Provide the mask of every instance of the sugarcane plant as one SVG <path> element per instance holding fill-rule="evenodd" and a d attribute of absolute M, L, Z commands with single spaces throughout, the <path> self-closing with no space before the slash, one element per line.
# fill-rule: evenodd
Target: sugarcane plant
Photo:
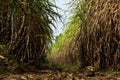
<path fill-rule="evenodd" d="M 53 32 L 51 26 L 55 26 L 53 22 L 58 18 L 60 18 L 60 15 L 56 12 L 55 12 L 53 8 L 58 8 L 54 3 L 49 0 L 0 0 L 0 45 L 6 45 L 7 49 L 7 55 L 11 58 L 9 59 L 14 59 L 18 61 L 16 62 L 23 63 L 28 63 L 32 61 L 35 63 L 39 64 L 40 63 L 44 63 L 46 58 L 46 51 L 52 41 L 52 36 Z"/>

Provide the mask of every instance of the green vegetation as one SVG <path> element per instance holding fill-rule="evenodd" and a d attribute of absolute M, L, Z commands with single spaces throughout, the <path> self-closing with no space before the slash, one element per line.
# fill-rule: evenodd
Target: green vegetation
<path fill-rule="evenodd" d="M 77 48 L 73 45 L 77 45 L 76 44 L 77 39 L 76 41 L 77 36 L 80 34 L 80 28 L 81 30 L 80 26 L 87 20 L 86 17 L 87 17 L 85 13 L 87 9 L 86 7 L 87 3 L 87 1 L 73 1 L 70 3 L 75 5 L 72 5 L 72 9 L 73 7 L 72 11 L 71 9 L 72 15 L 69 20 L 68 24 L 67 24 L 64 32 L 57 37 L 56 38 L 55 45 L 54 43 L 50 49 L 50 53 L 49 51 L 50 55 L 49 56 L 48 55 L 49 59 L 55 62 L 62 64 L 67 64 L 74 65 L 74 62 L 80 66 L 79 60 L 75 61 L 77 60 L 74 59 L 78 57 L 72 57 L 77 54 L 71 53 L 72 52 L 73 52 L 77 50 L 79 48 Z M 63 60 L 60 60 L 61 59 Z"/>
<path fill-rule="evenodd" d="M 67 64 L 67 65 L 60 64 L 52 62 L 50 62 L 46 64 L 43 66 L 53 70 L 66 71 L 75 71 L 79 70 L 80 65 L 79 67 L 79 65 L 75 65 L 75 66 Z"/>
<path fill-rule="evenodd" d="M 57 8 L 57 6 L 49 0 L 20 0 L 16 1 L 12 0 L 1 0 L 0 3 L 0 51 L 2 49 L 2 46 L 4 46 L 4 51 L 1 51 L 0 52 L 0 54 L 4 56 L 6 61 L 7 60 L 12 66 L 12 64 L 18 64 L 19 64 L 18 66 L 24 67 L 25 65 L 29 66 L 27 64 L 33 65 L 37 65 L 41 66 L 42 64 L 46 62 L 46 51 L 48 48 L 49 44 L 51 44 L 53 36 L 53 32 L 51 28 L 51 25 L 54 26 L 53 21 L 56 21 L 56 18 L 60 18 L 61 17 L 58 13 L 53 10 L 53 8 Z M 12 63 L 11 63 L 12 60 Z M 9 66 L 8 67 L 9 69 Z"/>
<path fill-rule="evenodd" d="M 50 54 L 58 52 L 59 50 L 62 46 L 62 45 L 66 44 L 65 45 L 69 43 L 75 36 L 77 33 L 78 31 L 79 33 L 79 24 L 80 20 L 78 18 L 77 20 L 75 16 L 76 15 L 72 16 L 70 20 L 71 20 L 67 25 L 67 26 L 64 32 L 62 33 L 58 36 L 57 36 L 55 40 L 55 45 L 54 43 L 50 49 L 50 53 L 52 53 Z"/>

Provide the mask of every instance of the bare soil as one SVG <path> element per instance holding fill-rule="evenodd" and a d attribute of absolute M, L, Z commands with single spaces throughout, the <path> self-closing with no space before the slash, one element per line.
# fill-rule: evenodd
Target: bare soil
<path fill-rule="evenodd" d="M 37 72 L 29 72 L 21 74 L 16 73 L 12 74 L 14 73 L 6 74 L 0 74 L 0 80 L 120 80 L 120 72 L 115 72 L 117 71 L 111 72 L 95 72 L 95 76 L 86 76 L 86 73 L 84 73 L 77 71 L 59 71 L 55 70 L 57 71 L 53 70 L 41 70 L 36 73 Z"/>

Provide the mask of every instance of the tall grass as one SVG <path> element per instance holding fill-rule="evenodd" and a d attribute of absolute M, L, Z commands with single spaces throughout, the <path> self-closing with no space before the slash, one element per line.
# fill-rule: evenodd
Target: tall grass
<path fill-rule="evenodd" d="M 5 45 L 7 48 L 7 55 L 10 56 L 11 59 L 15 59 L 19 62 L 25 63 L 24 62 L 28 63 L 31 61 L 35 61 L 33 62 L 38 63 L 45 62 L 46 55 L 46 51 L 48 47 L 49 44 L 51 43 L 52 39 L 53 32 L 50 25 L 54 26 L 53 22 L 54 20 L 55 22 L 56 18 L 60 18 L 60 15 L 52 9 L 58 7 L 53 3 L 48 0 L 16 0 L 18 1 L 10 0 L 1 0 L 0 3 L 0 43 L 1 45 Z"/>
<path fill-rule="evenodd" d="M 79 64 L 83 68 L 87 66 L 93 66 L 97 69 L 104 69 L 110 67 L 115 69 L 119 69 L 120 67 L 120 1 L 118 0 L 83 0 L 79 1 L 75 1 L 75 10 L 76 16 L 79 17 L 80 20 L 79 25 L 79 29 L 78 34 L 76 34 L 72 40 L 69 44 L 69 45 L 65 47 L 61 47 L 62 51 L 59 51 L 62 55 L 55 59 L 59 59 L 58 62 L 65 63 L 69 64 L 69 63 L 74 65 Z M 65 58 L 64 59 L 64 60 L 61 59 Z"/>
<path fill-rule="evenodd" d="M 69 61 L 66 59 L 68 51 L 69 52 L 68 48 L 69 50 L 69 43 L 74 39 L 74 35 L 75 37 L 76 35 L 79 31 L 79 17 L 77 20 L 74 14 L 70 19 L 72 19 L 70 21 L 66 26 L 66 28 L 64 32 L 62 33 L 57 37 L 56 36 L 55 44 L 52 45 L 50 49 L 50 53 L 49 51 L 50 54 L 48 56 L 49 60 L 62 64 L 66 64 L 67 63 L 72 61 Z"/>
<path fill-rule="evenodd" d="M 86 23 L 84 21 L 83 23 L 80 27 L 81 29 L 80 33 L 78 37 L 80 39 L 78 39 L 80 47 L 79 52 L 80 53 L 82 66 L 86 66 L 90 65 L 94 66 L 98 69 L 101 69 L 112 66 L 113 67 L 120 67 L 120 61 L 119 63 L 120 57 L 120 43 L 119 45 L 120 39 L 120 5 L 120 1 L 116 0 L 112 1 L 113 0 L 101 0 L 93 1 L 95 0 L 91 0 L 87 3 L 88 5 L 86 7 L 90 7 L 88 6 L 92 5 L 90 9 L 88 8 L 88 11 L 86 12 L 87 16 L 88 19 Z"/>

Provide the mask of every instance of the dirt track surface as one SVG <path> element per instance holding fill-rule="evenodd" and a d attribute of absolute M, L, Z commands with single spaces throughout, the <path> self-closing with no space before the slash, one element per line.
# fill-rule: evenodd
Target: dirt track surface
<path fill-rule="evenodd" d="M 96 72 L 94 77 L 89 77 L 87 76 L 83 73 L 78 72 L 66 71 L 61 71 L 47 70 L 42 70 L 38 73 L 31 73 L 17 74 L 11 74 L 7 75 L 3 74 L 0 75 L 0 80 L 120 80 L 120 72 L 105 73 Z"/>

